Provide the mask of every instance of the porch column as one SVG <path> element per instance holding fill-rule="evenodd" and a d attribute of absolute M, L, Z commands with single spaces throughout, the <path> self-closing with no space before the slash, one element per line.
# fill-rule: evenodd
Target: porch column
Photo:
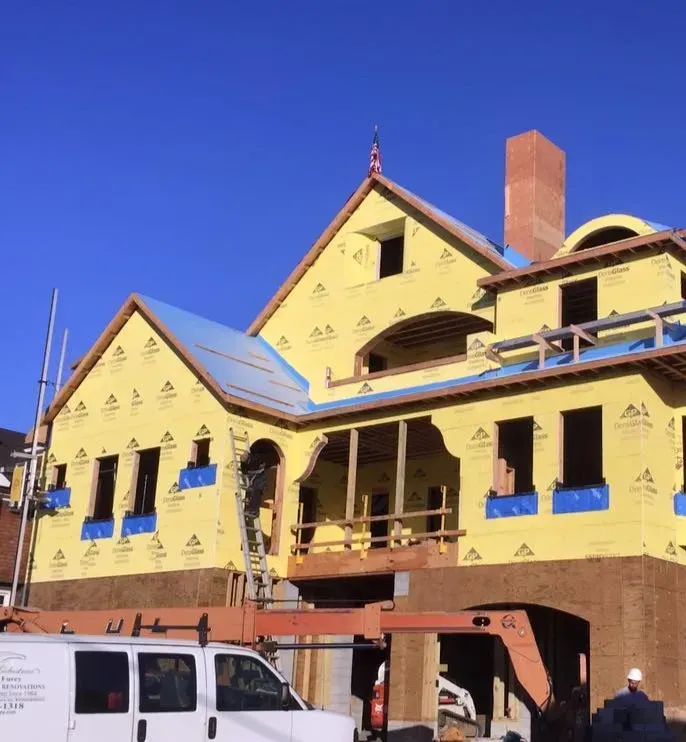
<path fill-rule="evenodd" d="M 359 431 L 356 429 L 350 429 L 350 442 L 348 468 L 346 503 L 345 516 L 346 520 L 351 520 L 354 516 L 354 506 L 356 490 L 356 482 L 358 451 Z M 345 525 L 345 549 L 351 549 L 352 545 L 352 524 L 349 523 Z"/>
<path fill-rule="evenodd" d="M 394 535 L 393 546 L 402 534 L 402 515 L 404 508 L 405 476 L 406 471 L 407 423 L 405 420 L 400 420 L 398 426 L 398 440 L 395 497 L 393 536 Z"/>

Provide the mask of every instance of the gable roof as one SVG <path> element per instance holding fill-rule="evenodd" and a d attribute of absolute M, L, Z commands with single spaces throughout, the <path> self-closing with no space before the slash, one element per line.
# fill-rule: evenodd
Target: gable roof
<path fill-rule="evenodd" d="M 117 334 L 135 312 L 139 312 L 192 370 L 197 374 L 221 402 L 227 405 L 236 405 L 274 418 L 290 420 L 308 408 L 308 384 L 264 339 L 249 336 L 220 324 L 162 302 L 132 293 L 88 352 L 81 358 L 72 375 L 48 408 L 42 422 L 44 424 L 53 420 L 113 341 Z"/>
<path fill-rule="evenodd" d="M 507 250 L 480 233 L 442 211 L 381 175 L 373 174 L 360 185 L 319 238 L 305 255 L 247 330 L 247 335 L 257 335 L 281 304 L 362 202 L 377 185 L 384 187 L 406 204 L 461 241 L 499 270 L 508 270 L 519 265 L 514 261 L 510 261 L 505 257 Z"/>

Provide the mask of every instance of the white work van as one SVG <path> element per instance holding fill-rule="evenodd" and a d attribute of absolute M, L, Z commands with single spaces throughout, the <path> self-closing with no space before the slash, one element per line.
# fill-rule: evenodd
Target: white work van
<path fill-rule="evenodd" d="M 286 682 L 257 652 L 230 645 L 212 643 L 202 648 L 197 642 L 113 637 L 0 633 L 0 740 L 24 739 L 48 742 L 203 742 L 207 740 L 234 742 L 351 742 L 356 738 L 354 719 L 339 714 L 311 709 Z"/>

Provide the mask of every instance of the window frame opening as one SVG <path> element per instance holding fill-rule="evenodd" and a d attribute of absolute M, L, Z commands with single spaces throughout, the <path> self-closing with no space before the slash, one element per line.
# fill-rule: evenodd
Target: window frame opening
<path fill-rule="evenodd" d="M 282 450 L 278 444 L 269 438 L 260 438 L 251 445 L 250 450 L 264 460 L 267 467 L 268 485 L 262 499 L 261 507 L 270 509 L 272 513 L 271 532 L 269 537 L 265 536 L 268 555 L 278 555 L 280 546 L 281 528 L 283 509 L 285 478 L 285 458 Z M 273 505 L 264 505 L 271 500 Z"/>
<path fill-rule="evenodd" d="M 131 494 L 129 515 L 153 515 L 156 511 L 156 494 L 159 477 L 159 471 L 161 448 L 157 447 L 135 451 L 135 459 L 132 474 Z M 145 459 L 150 459 L 150 463 L 144 462 L 144 467 L 140 463 Z M 154 464 L 154 473 L 152 468 Z"/>
<path fill-rule="evenodd" d="M 405 237 L 403 232 L 402 234 L 383 239 L 379 239 L 379 251 L 378 274 L 379 281 L 395 275 L 401 275 L 404 271 L 405 247 Z"/>
<path fill-rule="evenodd" d="M 318 490 L 314 487 L 300 484 L 299 489 L 299 523 L 314 523 L 317 519 L 317 504 Z M 315 527 L 300 529 L 300 542 L 307 545 L 311 542 L 315 532 Z"/>
<path fill-rule="evenodd" d="M 535 491 L 534 478 L 534 416 L 529 416 L 499 421 L 495 423 L 494 470 L 494 482 L 493 491 L 498 496 L 529 494 Z"/>
<path fill-rule="evenodd" d="M 188 468 L 204 468 L 211 465 L 211 459 L 210 455 L 211 445 L 211 438 L 209 437 L 193 439 L 191 450 L 191 457 L 188 462 Z"/>
<path fill-rule="evenodd" d="M 385 356 L 371 351 L 366 358 L 365 366 L 366 366 L 368 374 L 381 373 L 388 370 L 388 361 Z"/>
<path fill-rule="evenodd" d="M 52 468 L 51 479 L 48 489 L 54 491 L 64 489 L 67 487 L 67 463 L 54 465 Z"/>
<path fill-rule="evenodd" d="M 590 278 L 573 281 L 560 285 L 559 320 L 559 327 L 567 327 L 571 325 L 578 325 L 598 319 L 598 280 L 596 276 Z M 574 338 L 570 337 L 561 339 L 560 344 L 564 351 L 569 352 L 573 350 L 574 344 Z M 582 338 L 579 338 L 579 348 L 590 347 L 590 343 Z M 589 332 L 595 338 L 597 333 Z M 588 306 L 589 297 L 591 302 Z"/>
<path fill-rule="evenodd" d="M 559 486 L 565 489 L 579 489 L 602 486 L 606 483 L 604 476 L 603 413 L 602 405 L 593 406 L 561 411 L 561 432 L 560 471 Z M 595 452 L 595 458 L 590 450 L 595 444 L 600 449 Z"/>
<path fill-rule="evenodd" d="M 96 521 L 108 521 L 114 518 L 114 507 L 119 459 L 119 454 L 104 456 L 96 459 L 95 463 L 92 490 L 93 496 L 90 519 Z M 112 464 L 111 469 L 108 464 Z M 106 467 L 102 468 L 104 463 Z"/>

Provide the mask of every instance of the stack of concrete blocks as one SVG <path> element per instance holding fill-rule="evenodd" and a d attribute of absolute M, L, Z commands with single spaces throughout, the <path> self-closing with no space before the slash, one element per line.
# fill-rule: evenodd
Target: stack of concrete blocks
<path fill-rule="evenodd" d="M 605 700 L 604 707 L 599 709 L 592 717 L 590 732 L 590 742 L 673 742 L 673 735 L 667 724 L 664 713 L 664 704 L 660 701 L 646 701 L 628 704 L 626 699 Z"/>

